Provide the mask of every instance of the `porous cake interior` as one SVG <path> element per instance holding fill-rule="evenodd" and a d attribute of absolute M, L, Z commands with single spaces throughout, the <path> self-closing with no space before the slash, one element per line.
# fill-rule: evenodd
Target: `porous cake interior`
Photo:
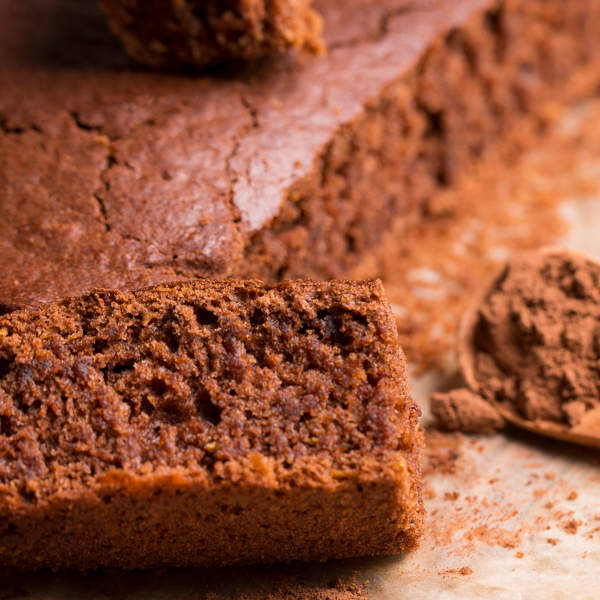
<path fill-rule="evenodd" d="M 166 3 L 162 1 L 124 4 L 121 0 L 100 0 L 116 33 L 120 34 L 126 47 L 133 57 L 144 63 L 156 66 L 203 66 L 237 58 L 250 59 L 272 52 L 283 52 L 290 47 L 297 46 L 319 47 L 320 18 L 311 8 L 311 0 L 188 0 L 172 3 Z"/>
<path fill-rule="evenodd" d="M 255 452 L 272 457 L 289 470 L 299 457 L 324 454 L 332 457 L 333 465 L 354 467 L 361 454 L 411 448 L 415 442 L 415 410 L 405 388 L 404 360 L 398 347 L 394 323 L 378 283 L 288 284 L 278 288 L 266 288 L 255 282 L 235 283 L 200 281 L 128 293 L 100 291 L 55 305 L 4 315 L 0 320 L 0 485 L 29 500 L 88 483 L 98 474 L 115 467 L 148 473 L 160 466 L 202 467 L 211 472 L 218 461 L 236 460 Z"/>

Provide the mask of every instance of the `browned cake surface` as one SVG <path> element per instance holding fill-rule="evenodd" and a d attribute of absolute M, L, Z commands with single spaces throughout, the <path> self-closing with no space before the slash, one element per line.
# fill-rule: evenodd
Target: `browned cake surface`
<path fill-rule="evenodd" d="M 375 248 L 393 223 L 418 220 L 438 191 L 452 185 L 457 173 L 474 161 L 508 129 L 533 120 L 549 99 L 571 100 L 598 88 L 600 41 L 600 4 L 595 0 L 429 0 L 411 4 L 398 0 L 317 1 L 314 8 L 324 15 L 327 57 L 271 60 L 247 70 L 191 78 L 134 70 L 95 4 L 73 0 L 5 0 L 0 3 L 0 259 L 0 305 L 5 310 L 84 292 L 95 286 L 126 289 L 193 276 L 327 277 L 344 275 Z"/>
<path fill-rule="evenodd" d="M 314 51 L 320 48 L 321 18 L 311 8 L 311 0 L 183 0 L 99 0 L 105 11 L 112 29 L 118 35 L 133 58 L 147 65 L 164 68 L 192 66 L 199 67 L 235 59 L 254 59 L 273 53 L 281 53 L 293 47 L 305 47 Z"/>
<path fill-rule="evenodd" d="M 4 570 L 61 567 L 84 569 L 105 566 L 140 568 L 164 565 L 217 565 L 233 563 L 309 560 L 402 552 L 415 546 L 422 527 L 418 456 L 420 437 L 417 424 L 418 410 L 408 395 L 406 368 L 389 305 L 379 282 L 288 283 L 272 289 L 254 281 L 198 281 L 131 292 L 97 291 L 40 308 L 13 312 L 0 318 L 0 564 Z"/>

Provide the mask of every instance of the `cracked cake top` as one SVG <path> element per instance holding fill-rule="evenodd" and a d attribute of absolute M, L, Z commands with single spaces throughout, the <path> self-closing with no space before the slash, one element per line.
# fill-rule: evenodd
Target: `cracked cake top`
<path fill-rule="evenodd" d="M 0 308 L 7 310 L 75 294 L 95 286 L 127 288 L 198 275 L 221 276 L 235 271 L 253 234 L 271 222 L 288 198 L 290 189 L 313 173 L 320 153 L 337 130 L 361 114 L 370 98 L 412 66 L 436 34 L 469 15 L 486 0 L 425 2 L 413 9 L 394 0 L 377 3 L 353 0 L 353 8 L 324 1 L 315 3 L 326 22 L 328 57 L 299 60 L 283 58 L 242 70 L 195 77 L 167 75 L 135 69 L 93 4 L 64 0 L 32 0 L 26 3 L 9 0 L 1 4 L 0 67 L 0 205 L 4 218 L 0 224 L 0 253 L 3 278 L 0 284 Z M 361 10 L 360 24 L 351 14 Z"/>

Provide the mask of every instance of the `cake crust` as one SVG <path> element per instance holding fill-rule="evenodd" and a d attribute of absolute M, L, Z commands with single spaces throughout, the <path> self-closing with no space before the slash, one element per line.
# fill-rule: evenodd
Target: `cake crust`
<path fill-rule="evenodd" d="M 402 552 L 414 548 L 421 533 L 423 516 L 420 487 L 418 409 L 409 396 L 406 368 L 390 308 L 380 282 L 292 282 L 272 288 L 255 281 L 200 281 L 161 286 L 128 293 L 99 290 L 57 303 L 0 316 L 0 564 L 5 572 L 46 568 L 92 569 L 100 567 L 145 568 L 164 566 L 199 566 L 337 558 Z"/>

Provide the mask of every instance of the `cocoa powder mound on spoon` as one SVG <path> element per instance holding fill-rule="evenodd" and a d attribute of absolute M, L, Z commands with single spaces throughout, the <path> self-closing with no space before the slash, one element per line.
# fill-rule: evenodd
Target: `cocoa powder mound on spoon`
<path fill-rule="evenodd" d="M 485 400 L 492 411 L 534 423 L 541 422 L 552 423 L 571 428 L 577 427 L 587 413 L 600 405 L 600 265 L 585 256 L 565 250 L 549 249 L 520 255 L 509 262 L 474 309 L 465 316 L 459 347 L 459 360 L 464 378 L 474 394 L 461 389 L 432 397 L 432 411 L 443 427 L 465 431 L 488 432 L 503 426 L 503 419 L 482 408 L 481 400 Z"/>

